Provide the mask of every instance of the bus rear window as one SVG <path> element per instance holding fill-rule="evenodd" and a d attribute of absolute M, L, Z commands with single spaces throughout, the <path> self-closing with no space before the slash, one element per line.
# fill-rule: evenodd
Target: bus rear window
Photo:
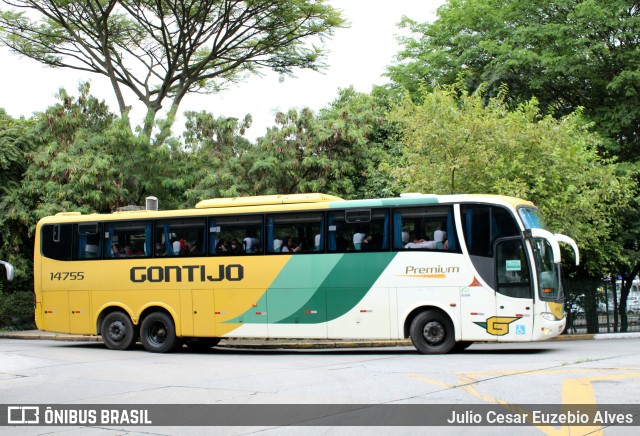
<path fill-rule="evenodd" d="M 42 255 L 48 258 L 56 260 L 65 261 L 71 260 L 72 244 L 73 237 L 72 224 L 48 224 L 41 227 L 41 249 Z"/>

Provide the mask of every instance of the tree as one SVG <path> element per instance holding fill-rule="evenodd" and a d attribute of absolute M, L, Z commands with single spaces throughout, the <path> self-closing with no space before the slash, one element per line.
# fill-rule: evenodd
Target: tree
<path fill-rule="evenodd" d="M 63 211 L 77 211 L 85 213 L 110 212 L 121 206 L 138 202 L 146 184 L 153 183 L 153 173 L 159 173 L 159 166 L 153 162 L 166 159 L 154 159 L 153 151 L 144 140 L 134 136 L 124 121 L 110 112 L 106 104 L 89 95 L 89 84 L 80 85 L 80 94 L 75 98 L 62 89 L 58 92 L 59 102 L 33 117 L 29 134 L 36 145 L 26 156 L 27 166 L 20 182 L 20 187 L 5 198 L 11 206 L 7 217 L 19 222 L 29 229 L 30 237 L 38 219 Z"/>
<path fill-rule="evenodd" d="M 375 183 L 375 177 L 380 160 L 384 158 L 375 137 L 378 128 L 385 124 L 386 110 L 372 96 L 356 92 L 352 87 L 340 91 L 338 98 L 317 114 L 306 108 L 299 111 L 294 110 L 276 115 L 276 126 L 269 128 L 264 138 L 260 138 L 254 150 L 255 154 L 248 175 L 256 181 L 259 192 L 272 193 L 326 192 L 347 198 L 362 198 L 373 192 L 383 190 L 382 186 Z"/>
<path fill-rule="evenodd" d="M 600 1 L 591 0 L 531 1 L 505 0 L 450 0 L 438 10 L 438 18 L 432 23 L 420 23 L 404 18 L 402 26 L 413 31 L 413 36 L 402 39 L 404 49 L 398 54 L 399 64 L 389 69 L 389 75 L 395 83 L 410 90 L 414 96 L 419 95 L 419 86 L 456 83 L 460 75 L 470 91 L 486 85 L 486 96 L 498 96 L 502 85 L 508 86 L 510 98 L 521 103 L 536 97 L 543 112 L 561 117 L 572 113 L 580 107 L 584 107 L 584 116 L 595 123 L 595 127 L 602 137 L 613 141 L 601 143 L 623 161 L 638 161 L 636 150 L 640 142 L 640 9 L 636 1 L 622 0 Z"/>
<path fill-rule="evenodd" d="M 181 192 L 184 206 L 191 207 L 198 201 L 209 198 L 238 196 L 256 194 L 253 181 L 246 173 L 251 160 L 247 156 L 254 146 L 243 136 L 245 131 L 251 124 L 251 118 L 249 114 L 241 121 L 235 118 L 217 117 L 210 113 L 204 112 L 186 112 L 187 121 L 184 136 L 184 147 L 173 151 L 172 159 L 176 173 L 181 176 L 167 180 L 177 192 Z"/>
<path fill-rule="evenodd" d="M 24 174 L 27 169 L 28 156 L 36 148 L 37 143 L 31 131 L 33 127 L 33 121 L 22 119 L 16 120 L 9 116 L 4 110 L 0 109 L 0 259 L 11 262 L 16 268 L 16 279 L 11 287 L 17 289 L 30 289 L 31 283 L 30 264 L 32 256 L 32 245 L 27 236 L 28 226 L 11 219 L 12 215 L 18 206 L 14 201 L 21 186 L 21 182 Z M 0 271 L 1 276 L 5 271 Z"/>
<path fill-rule="evenodd" d="M 603 159 L 598 152 L 599 136 L 590 132 L 580 111 L 557 120 L 550 116 L 544 116 L 535 98 L 509 111 L 507 90 L 503 88 L 497 97 L 489 98 L 480 91 L 470 94 L 459 85 L 439 88 L 431 92 L 425 91 L 417 105 L 408 97 L 390 116 L 402 125 L 406 146 L 404 154 L 405 167 L 394 171 L 394 176 L 410 190 L 439 193 L 491 193 L 526 198 L 537 204 L 552 230 L 572 236 L 581 247 L 583 268 L 589 273 L 597 276 L 620 260 L 622 252 L 615 239 L 622 230 L 616 214 L 628 207 L 634 195 L 635 182 L 630 174 L 624 171 L 612 160 Z"/>
<path fill-rule="evenodd" d="M 202 199 L 223 196 L 256 195 L 307 192 L 327 192 L 348 198 L 361 198 L 390 195 L 389 176 L 377 168 L 389 157 L 384 148 L 386 140 L 394 131 L 385 119 L 387 108 L 384 104 L 384 99 L 357 92 L 351 87 L 340 91 L 337 99 L 317 113 L 308 109 L 294 110 L 276 114 L 275 126 L 268 129 L 267 134 L 254 145 L 241 137 L 250 120 L 246 118 L 241 122 L 234 118 L 216 117 L 208 113 L 188 113 L 187 129 L 184 136 L 186 148 L 172 158 L 190 168 L 179 181 L 186 193 L 186 205 Z"/>
<path fill-rule="evenodd" d="M 68 68 L 104 75 L 109 79 L 118 102 L 120 113 L 126 115 L 129 109 L 123 89 L 129 89 L 145 106 L 148 111 L 142 131 L 150 138 L 156 117 L 167 99 L 171 102 L 158 139 L 164 140 L 175 118 L 179 104 L 188 92 L 213 92 L 221 89 L 226 83 L 240 80 L 245 74 L 256 74 L 263 66 L 284 74 L 292 74 L 295 68 L 321 69 L 321 49 L 307 43 L 333 35 L 333 29 L 345 25 L 338 11 L 318 0 L 172 0 L 139 1 L 123 0 L 2 0 L 13 9 L 0 11 L 0 41 L 16 52 L 50 66 Z"/>

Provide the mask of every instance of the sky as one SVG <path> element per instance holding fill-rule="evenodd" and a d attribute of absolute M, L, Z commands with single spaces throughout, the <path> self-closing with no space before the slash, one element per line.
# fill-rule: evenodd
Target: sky
<path fill-rule="evenodd" d="M 253 118 L 253 125 L 246 133 L 247 139 L 254 140 L 266 132 L 266 128 L 273 125 L 276 112 L 307 107 L 316 112 L 337 98 L 339 89 L 352 86 L 359 92 L 370 92 L 373 86 L 383 84 L 388 81 L 383 75 L 399 49 L 396 38 L 403 31 L 396 26 L 404 14 L 419 22 L 433 21 L 438 7 L 446 0 L 328 0 L 329 5 L 341 10 L 350 27 L 336 30 L 332 39 L 325 42 L 325 47 L 329 52 L 324 61 L 329 67 L 321 73 L 312 71 L 297 70 L 294 78 L 286 77 L 282 81 L 279 75 L 265 69 L 263 77 L 252 77 L 238 84 L 232 84 L 225 90 L 215 95 L 188 95 L 181 104 L 179 112 L 204 110 L 219 116 L 242 118 L 249 112 Z M 34 112 L 40 112 L 56 102 L 55 95 L 62 86 L 69 94 L 76 95 L 79 81 L 91 81 L 91 94 L 107 102 L 113 112 L 118 112 L 116 101 L 107 79 L 102 76 L 79 72 L 68 69 L 53 69 L 26 58 L 11 53 L 7 47 L 0 47 L 0 107 L 13 117 L 29 117 Z M 134 124 L 140 124 L 144 115 L 144 106 L 130 97 L 127 103 L 133 106 L 131 118 Z M 181 130 L 184 124 L 184 118 L 179 116 L 173 132 Z"/>

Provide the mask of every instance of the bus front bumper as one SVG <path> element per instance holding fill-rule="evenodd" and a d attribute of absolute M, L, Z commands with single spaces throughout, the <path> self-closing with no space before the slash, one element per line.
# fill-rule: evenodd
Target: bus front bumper
<path fill-rule="evenodd" d="M 565 330 L 566 324 L 566 316 L 559 320 L 550 320 L 545 317 L 541 315 L 537 315 L 535 320 L 534 327 L 535 325 L 532 340 L 535 341 L 540 341 L 550 339 L 559 335 Z"/>

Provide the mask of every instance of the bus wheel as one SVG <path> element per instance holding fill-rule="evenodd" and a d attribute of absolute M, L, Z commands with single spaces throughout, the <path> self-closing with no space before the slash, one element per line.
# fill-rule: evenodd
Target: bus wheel
<path fill-rule="evenodd" d="M 109 349 L 118 350 L 124 350 L 129 349 L 134 345 L 137 338 L 136 330 L 131 320 L 127 314 L 120 311 L 118 311 L 107 314 L 101 324 L 101 335 L 104 343 Z"/>
<path fill-rule="evenodd" d="M 141 324 L 140 331 L 140 340 L 145 349 L 150 352 L 155 352 L 162 353 L 171 352 L 177 349 L 180 344 L 180 340 L 176 337 L 175 326 L 173 320 L 169 315 L 163 312 L 153 312 L 144 318 Z"/>
<path fill-rule="evenodd" d="M 205 351 L 215 346 L 220 342 L 220 338 L 210 338 L 189 338 L 185 340 L 185 343 L 190 350 L 197 351 Z"/>
<path fill-rule="evenodd" d="M 452 350 L 455 344 L 455 338 L 453 325 L 449 317 L 445 314 L 439 311 L 433 310 L 427 310 L 417 315 L 413 320 L 410 327 L 410 335 L 412 343 L 420 353 L 427 354 L 445 354 Z"/>
<path fill-rule="evenodd" d="M 452 350 L 455 353 L 463 351 L 473 344 L 473 341 L 458 341 L 460 342 L 456 342 Z"/>

